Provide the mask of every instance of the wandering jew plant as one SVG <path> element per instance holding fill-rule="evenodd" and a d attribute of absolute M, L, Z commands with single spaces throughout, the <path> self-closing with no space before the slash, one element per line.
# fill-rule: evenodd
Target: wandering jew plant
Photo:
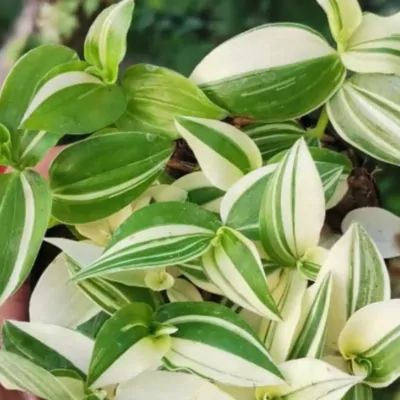
<path fill-rule="evenodd" d="M 0 162 L 10 167 L 0 178 L 0 305 L 20 287 L 29 274 L 43 240 L 62 250 L 40 278 L 30 301 L 30 322 L 5 321 L 0 352 L 0 383 L 9 389 L 25 391 L 47 400 L 345 400 L 373 399 L 373 389 L 385 388 L 400 376 L 400 300 L 391 300 L 389 277 L 384 259 L 366 228 L 349 216 L 345 234 L 330 247 L 322 235 L 326 210 L 335 206 L 345 195 L 352 162 L 344 155 L 322 147 L 320 142 L 329 121 L 344 141 L 376 159 L 400 166 L 400 13 L 391 17 L 363 14 L 356 0 L 317 0 L 327 15 L 337 49 L 333 49 L 319 33 L 305 26 L 290 23 L 265 25 L 246 32 L 216 47 L 195 69 L 189 79 L 169 69 L 151 65 L 133 65 L 120 74 L 119 65 L 125 56 L 127 34 L 134 7 L 133 0 L 124 0 L 101 12 L 86 37 L 83 61 L 71 49 L 58 45 L 44 45 L 29 52 L 18 61 L 5 81 L 0 96 Z M 48 181 L 30 169 L 66 134 L 71 135 L 91 134 L 61 151 L 50 167 Z M 197 161 L 194 170 L 177 178 L 171 174 L 171 163 L 181 145 L 190 147 Z M 77 240 L 45 237 L 48 226 L 66 224 L 76 233 Z M 315 128 L 304 130 L 299 118 L 319 109 L 321 116 Z"/>

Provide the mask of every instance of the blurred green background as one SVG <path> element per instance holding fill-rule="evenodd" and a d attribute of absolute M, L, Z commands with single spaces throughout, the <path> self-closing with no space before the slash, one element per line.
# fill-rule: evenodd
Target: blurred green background
<path fill-rule="evenodd" d="M 129 48 L 126 63 L 148 62 L 169 67 L 188 75 L 198 61 L 219 43 L 234 35 L 252 27 L 269 22 L 288 21 L 302 23 L 312 26 L 329 38 L 325 16 L 315 0 L 136 0 L 135 16 L 129 36 Z M 43 42 L 64 42 L 81 51 L 84 35 L 92 20 L 102 8 L 114 1 L 111 0 L 0 0 L 0 41 L 4 44 L 11 41 L 7 55 L 9 65 L 19 52 Z M 36 21 L 34 30 L 24 38 L 12 42 L 10 35 L 23 8 L 30 6 L 36 8 L 31 14 Z M 400 0 L 360 0 L 364 10 L 387 15 L 400 10 Z"/>

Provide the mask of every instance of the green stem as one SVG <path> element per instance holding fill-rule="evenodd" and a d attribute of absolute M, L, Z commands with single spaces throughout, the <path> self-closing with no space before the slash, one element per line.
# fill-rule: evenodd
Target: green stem
<path fill-rule="evenodd" d="M 319 140 L 322 139 L 322 138 L 329 123 L 329 118 L 326 107 L 324 107 L 321 113 L 316 126 L 314 127 L 316 128 L 311 129 L 307 132 L 307 136 L 311 138 L 315 138 Z"/>

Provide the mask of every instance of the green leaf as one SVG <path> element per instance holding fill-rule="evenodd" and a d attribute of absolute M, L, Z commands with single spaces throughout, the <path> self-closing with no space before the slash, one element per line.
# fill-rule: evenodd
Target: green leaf
<path fill-rule="evenodd" d="M 80 280 L 122 271 L 146 269 L 156 267 L 164 267 L 181 263 L 200 257 L 210 246 L 215 233 L 221 225 L 216 215 L 190 203 L 184 203 L 159 203 L 153 204 L 137 211 L 115 232 L 109 245 L 99 259 L 76 275 L 75 279 Z"/>
<path fill-rule="evenodd" d="M 202 257 L 204 270 L 209 278 L 224 294 L 228 298 L 235 303 L 259 315 L 275 320 L 280 320 L 281 318 L 278 308 L 270 293 L 268 286 L 261 259 L 255 246 L 251 241 L 238 232 L 228 227 L 221 227 L 217 233 L 212 246 Z"/>
<path fill-rule="evenodd" d="M 57 66 L 71 61 L 77 59 L 77 54 L 72 50 L 67 47 L 58 45 L 43 45 L 28 52 L 22 57 L 18 61 L 13 67 L 3 84 L 0 96 L 0 121 L 9 129 L 12 134 L 17 130 L 28 107 L 37 89 L 38 82 L 52 69 Z"/>
<path fill-rule="evenodd" d="M 227 190 L 238 180 L 248 173 L 261 167 L 262 165 L 262 159 L 261 154 L 254 142 L 240 130 L 226 123 L 214 120 L 180 116 L 175 119 L 175 124 L 178 132 L 188 143 L 194 153 L 201 168 L 209 181 L 216 187 L 222 190 Z"/>
<path fill-rule="evenodd" d="M 346 50 L 342 55 L 342 61 L 351 71 L 355 71 L 361 73 L 374 73 L 395 74 L 400 75 L 400 69 L 399 64 L 400 56 L 399 52 L 400 46 L 400 11 L 399 13 L 388 16 L 383 16 L 367 13 L 363 15 L 361 24 L 351 37 Z"/>
<path fill-rule="evenodd" d="M 53 197 L 53 215 L 59 220 L 68 224 L 86 223 L 108 217 L 124 207 L 140 196 L 155 180 L 164 168 L 172 152 L 171 142 L 149 133 L 135 132 L 120 132 L 106 134 L 81 141 L 66 148 L 56 157 L 51 166 L 49 174 Z"/>
<path fill-rule="evenodd" d="M 90 358 L 92 353 L 94 344 L 92 340 L 80 333 L 69 329 L 54 325 L 48 324 L 22 322 L 9 320 L 4 323 L 3 328 L 3 342 L 6 350 L 24 357 L 49 371 L 60 369 L 68 369 L 76 372 L 81 376 L 85 376 L 88 371 Z"/>
<path fill-rule="evenodd" d="M 35 172 L 27 171 L 26 172 L 0 175 L 0 262 L 1 266 L 0 275 L 0 305 L 4 303 L 21 285 L 28 276 L 38 253 L 50 218 L 51 206 L 51 196 L 47 182 Z"/>
<path fill-rule="evenodd" d="M 263 161 L 266 162 L 277 154 L 289 149 L 295 144 L 297 140 L 306 135 L 306 131 L 301 126 L 301 125 L 294 121 L 286 121 L 288 122 L 264 124 L 266 123 L 258 123 L 249 125 L 243 128 L 243 130 L 257 145 L 262 155 Z"/>
<path fill-rule="evenodd" d="M 259 217 L 263 196 L 269 180 L 276 168 L 276 164 L 260 168 L 246 175 L 234 184 L 226 193 L 222 200 L 220 210 L 221 217 L 223 224 L 228 226 L 237 230 L 252 240 L 259 240 Z"/>
<path fill-rule="evenodd" d="M 331 32 L 340 49 L 346 48 L 348 41 L 361 23 L 362 19 L 362 11 L 358 0 L 317 0 L 326 13 L 328 18 Z"/>
<path fill-rule="evenodd" d="M 127 102 L 126 97 L 121 88 L 115 85 L 106 85 L 101 80 L 86 72 L 80 71 L 70 71 L 59 74 L 48 81 L 37 91 L 23 117 L 20 128 L 30 130 L 42 130 L 59 134 L 84 134 L 92 132 L 112 124 L 125 112 Z"/>
<path fill-rule="evenodd" d="M 216 386 L 204 379 L 195 375 L 189 374 L 182 372 L 154 371 L 144 373 L 132 380 L 118 386 L 116 400 L 130 400 L 134 398 L 136 400 L 163 400 L 167 399 L 180 400 L 234 400 L 231 396 L 223 392 Z"/>
<path fill-rule="evenodd" d="M 85 39 L 84 50 L 85 59 L 96 68 L 107 83 L 115 83 L 118 77 L 118 68 L 126 53 L 126 37 L 132 20 L 132 16 L 135 4 L 133 0 L 123 0 L 117 4 L 110 6 L 101 12 L 92 25 Z"/>
<path fill-rule="evenodd" d="M 367 305 L 353 314 L 347 322 L 339 337 L 339 349 L 343 357 L 351 362 L 351 367 L 354 374 L 366 379 L 363 382 L 372 387 L 377 388 L 387 387 L 397 379 L 400 375 L 400 367 L 398 361 L 400 354 L 400 321 L 399 317 L 400 303 L 400 299 L 393 299 Z"/>
<path fill-rule="evenodd" d="M 316 281 L 306 292 L 302 300 L 301 309 L 301 314 L 298 322 L 289 354 L 288 359 L 297 359 L 305 357 L 312 358 L 322 358 L 324 350 L 328 314 L 331 304 L 332 277 L 330 272 L 326 274 L 321 273 Z"/>
<path fill-rule="evenodd" d="M 330 119 L 334 127 L 343 140 L 365 153 L 379 160 L 396 165 L 400 165 L 400 129 L 400 111 L 398 106 L 400 99 L 400 76 L 373 74 L 356 74 L 346 82 L 342 89 L 329 101 L 327 108 Z"/>
<path fill-rule="evenodd" d="M 29 311 L 30 321 L 58 325 L 73 329 L 85 322 L 89 320 L 100 312 L 100 307 L 86 297 L 76 284 L 70 281 L 70 275 L 68 270 L 68 266 L 65 254 L 60 253 L 44 271 L 34 289 L 30 299 Z"/>
<path fill-rule="evenodd" d="M 174 124 L 174 118 L 179 115 L 215 119 L 222 119 L 229 115 L 226 111 L 211 102 L 198 87 L 185 77 L 169 69 L 147 64 L 139 64 L 127 69 L 122 79 L 122 85 L 128 98 L 128 105 L 124 115 L 115 123 L 120 129 L 129 130 L 133 129 L 138 130 L 148 131 L 158 135 L 174 139 L 178 137 Z"/>
<path fill-rule="evenodd" d="M 95 339 L 104 324 L 110 317 L 109 315 L 103 312 L 100 312 L 95 316 L 91 319 L 82 324 L 77 327 L 77 331 L 78 331 L 84 334 L 90 338 Z"/>
<path fill-rule="evenodd" d="M 13 389 L 18 388 L 22 391 L 38 396 L 46 400 L 80 400 L 67 390 L 51 373 L 20 356 L 0 350 L 0 382 L 6 386 L 12 384 Z"/>
<path fill-rule="evenodd" d="M 291 360 L 280 365 L 287 383 L 280 386 L 271 386 L 256 389 L 256 395 L 257 399 L 263 400 L 268 398 L 277 399 L 281 398 L 286 400 L 309 400 L 313 399 L 324 400 L 341 400 L 348 390 L 359 382 L 359 378 L 350 375 L 322 361 L 310 358 L 295 360 Z"/>
<path fill-rule="evenodd" d="M 153 335 L 151 324 L 153 311 L 149 306 L 139 303 L 134 303 L 123 308 L 117 312 L 104 324 L 97 337 L 90 365 L 89 375 L 87 381 L 88 386 L 97 388 L 130 380 L 132 378 L 161 361 L 162 357 L 170 350 L 170 339 L 168 335 Z"/>
<path fill-rule="evenodd" d="M 267 319 L 263 319 L 259 328 L 259 336 L 275 362 L 282 363 L 288 359 L 289 353 L 301 313 L 302 300 L 307 288 L 307 281 L 302 277 L 300 273 L 294 269 L 285 268 L 281 271 L 278 285 L 272 291 L 272 296 L 278 308 L 279 312 L 282 317 L 282 321 L 274 321 Z"/>
<path fill-rule="evenodd" d="M 339 56 L 317 32 L 303 25 L 285 23 L 265 25 L 252 29 L 237 36 L 220 45 L 201 61 L 190 77 L 208 96 L 214 102 L 234 114 L 253 118 L 260 122 L 277 122 L 286 121 L 309 113 L 324 104 L 341 86 L 345 77 L 345 70 Z"/>
<path fill-rule="evenodd" d="M 190 173 L 174 181 L 172 185 L 178 187 L 187 192 L 187 201 L 200 205 L 207 210 L 219 213 L 222 198 L 225 192 L 215 187 L 201 170 L 196 172 Z"/>
<path fill-rule="evenodd" d="M 390 281 L 386 265 L 376 246 L 365 230 L 358 224 L 353 224 L 332 248 L 321 271 L 322 275 L 328 272 L 332 274 L 332 288 L 331 307 L 328 319 L 327 344 L 330 348 L 337 349 L 337 340 L 348 319 L 358 310 L 372 303 L 390 299 Z"/>
<path fill-rule="evenodd" d="M 171 303 L 163 306 L 156 312 L 154 320 L 163 324 L 171 324 L 179 330 L 171 335 L 172 349 L 165 355 L 164 362 L 168 369 L 190 371 L 215 381 L 238 386 L 249 387 L 265 385 L 278 385 L 283 383 L 283 377 L 262 344 L 256 337 L 249 326 L 234 312 L 219 304 L 207 302 Z"/>
<path fill-rule="evenodd" d="M 304 255 L 308 248 L 317 246 L 325 217 L 325 203 L 323 187 L 317 169 L 304 140 L 300 139 L 292 148 L 278 166 L 268 183 L 261 208 L 260 217 L 260 235 L 263 246 L 270 258 L 278 264 L 284 266 L 294 266 Z"/>
<path fill-rule="evenodd" d="M 125 306 L 134 302 L 139 302 L 147 304 L 154 307 L 158 304 L 157 298 L 150 289 L 139 287 L 130 287 L 118 282 L 114 282 L 101 278 L 91 278 L 74 284 L 77 285 L 81 291 L 104 311 L 109 314 L 112 315 Z M 72 278 L 83 269 L 79 266 L 70 259 L 67 258 L 68 267 Z"/>

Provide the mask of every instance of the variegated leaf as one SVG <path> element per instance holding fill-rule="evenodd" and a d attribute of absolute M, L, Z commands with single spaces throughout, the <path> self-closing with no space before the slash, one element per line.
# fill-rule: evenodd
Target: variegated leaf
<path fill-rule="evenodd" d="M 59 134 L 65 134 L 69 133 L 80 134 L 90 133 L 111 124 L 122 115 L 126 107 L 127 101 L 124 93 L 120 87 L 115 85 L 106 85 L 98 78 L 83 71 L 70 71 L 61 73 L 49 80 L 40 87 L 31 101 L 23 117 L 19 128 L 29 130 L 43 130 Z"/>
<path fill-rule="evenodd" d="M 383 16 L 367 13 L 363 14 L 362 22 L 349 41 L 347 49 L 341 56 L 343 62 L 349 70 L 361 73 L 374 73 L 395 74 L 400 75 L 400 69 L 399 65 L 400 57 L 400 12 L 389 16 Z"/>
<path fill-rule="evenodd" d="M 309 400 L 313 399 L 324 400 L 341 400 L 348 390 L 359 382 L 360 378 L 352 376 L 320 360 L 308 358 L 292 360 L 279 365 L 285 377 L 287 383 L 280 386 L 269 386 L 256 389 L 257 399 L 264 400 L 271 398 L 281 398 L 289 400 Z"/>
<path fill-rule="evenodd" d="M 128 97 L 128 107 L 116 124 L 120 129 L 131 130 L 142 130 L 175 140 L 178 136 L 174 123 L 174 118 L 180 115 L 220 120 L 228 116 L 228 112 L 211 102 L 203 92 L 192 82 L 184 76 L 167 68 L 146 64 L 138 64 L 127 69 L 122 78 L 122 85 Z"/>
<path fill-rule="evenodd" d="M 299 271 L 303 274 L 305 278 L 312 281 L 316 280 L 323 264 L 324 264 L 329 254 L 328 250 L 322 247 L 312 247 L 307 250 L 302 260 L 298 263 L 298 267 Z"/>
<path fill-rule="evenodd" d="M 300 139 L 292 148 L 280 163 L 268 183 L 261 206 L 260 219 L 260 237 L 265 250 L 272 260 L 281 265 L 288 266 L 294 266 L 304 255 L 308 249 L 317 245 L 325 217 L 325 203 L 323 187 L 317 169 L 304 140 Z"/>
<path fill-rule="evenodd" d="M 234 114 L 254 118 L 258 121 L 273 122 L 286 121 L 307 114 L 325 103 L 329 98 L 341 85 L 345 77 L 345 69 L 336 51 L 315 31 L 303 25 L 285 23 L 264 25 L 245 32 L 223 43 L 204 58 L 192 73 L 191 79 L 200 86 L 212 101 Z"/>
<path fill-rule="evenodd" d="M 220 223 L 216 215 L 190 203 L 184 204 L 172 202 L 170 203 L 155 203 L 136 212 L 115 232 L 109 245 L 101 256 L 96 261 L 76 275 L 74 279 L 79 280 L 106 275 L 117 272 L 171 266 L 198 258 L 209 248 L 216 231 L 220 227 Z"/>
<path fill-rule="evenodd" d="M 19 288 L 28 276 L 38 253 L 50 218 L 51 208 L 51 196 L 48 184 L 36 172 L 26 171 L 22 173 L 13 173 L 0 175 L 0 263 L 1 267 L 0 274 L 0 306 Z"/>
<path fill-rule="evenodd" d="M 343 400 L 374 400 L 374 395 L 372 390 L 370 386 L 368 386 L 365 384 L 359 383 L 350 389 L 347 393 L 343 398 Z"/>
<path fill-rule="evenodd" d="M 171 303 L 163 306 L 155 313 L 155 321 L 165 324 L 171 324 L 178 329 L 171 337 L 172 349 L 165 355 L 164 363 L 168 369 L 192 371 L 204 377 L 223 383 L 246 387 L 265 385 L 278 385 L 283 383 L 283 377 L 262 344 L 256 337 L 249 326 L 234 312 L 219 304 L 207 302 Z"/>
<path fill-rule="evenodd" d="M 118 68 L 126 53 L 126 37 L 131 23 L 134 6 L 134 0 L 124 0 L 116 4 L 111 6 L 102 11 L 90 28 L 85 40 L 84 49 L 85 59 L 94 66 L 93 71 L 98 73 L 107 83 L 115 83 L 118 76 Z"/>
<path fill-rule="evenodd" d="M 398 361 L 400 354 L 400 312 L 400 299 L 394 299 L 370 304 L 359 310 L 350 317 L 340 335 L 339 340 L 339 348 L 343 357 L 351 362 L 351 366 L 353 373 L 366 379 L 363 381 L 370 386 L 378 388 L 388 386 L 400 376 L 400 367 Z"/>
<path fill-rule="evenodd" d="M 173 182 L 172 186 L 176 186 L 187 192 L 187 200 L 196 204 L 200 205 L 207 210 L 219 213 L 221 202 L 225 192 L 215 187 L 201 170 L 186 175 Z"/>
<path fill-rule="evenodd" d="M 334 127 L 343 140 L 365 153 L 379 160 L 396 165 L 400 165 L 400 110 L 398 105 L 400 100 L 400 76 L 375 74 L 356 74 L 346 82 L 340 90 L 329 102 L 327 108 L 330 119 Z"/>
<path fill-rule="evenodd" d="M 195 285 L 205 291 L 211 293 L 223 296 L 223 292 L 215 285 L 210 281 L 204 270 L 202 260 L 201 258 L 199 259 L 192 260 L 179 265 L 178 267 L 181 273 Z"/>
<path fill-rule="evenodd" d="M 331 32 L 335 40 L 338 44 L 340 50 L 345 49 L 349 40 L 354 32 L 362 22 L 362 11 L 358 0 L 317 0 L 326 13 L 328 18 Z"/>
<path fill-rule="evenodd" d="M 396 215 L 382 208 L 374 207 L 363 207 L 352 211 L 346 216 L 342 222 L 342 231 L 346 232 L 353 223 L 358 223 L 362 226 L 374 242 L 383 258 L 387 259 L 400 256 L 400 244 L 398 239 L 400 234 L 400 218 Z"/>
<path fill-rule="evenodd" d="M 198 290 L 193 284 L 188 281 L 184 279 L 179 278 L 175 280 L 175 281 L 172 287 L 167 290 L 167 296 L 170 302 L 186 302 L 203 301 L 202 296 Z"/>
<path fill-rule="evenodd" d="M 77 54 L 71 49 L 65 46 L 47 44 L 35 48 L 29 51 L 20 58 L 15 64 L 6 78 L 1 89 L 0 100 L 0 121 L 14 134 L 13 142 L 19 142 L 18 135 L 16 132 L 27 109 L 32 98 L 37 90 L 37 85 L 46 75 L 53 68 L 77 59 Z"/>
<path fill-rule="evenodd" d="M 358 224 L 353 224 L 337 243 L 333 246 L 322 269 L 321 274 L 332 273 L 332 289 L 331 306 L 328 319 L 327 346 L 336 350 L 339 335 L 346 323 L 353 313 L 371 303 L 390 299 L 390 283 L 386 265 L 374 243 L 362 227 Z"/>
<path fill-rule="evenodd" d="M 203 256 L 202 260 L 204 270 L 209 278 L 224 294 L 228 298 L 235 303 L 255 313 L 274 320 L 280 320 L 281 318 L 278 308 L 270 293 L 268 286 L 261 259 L 255 246 L 251 241 L 237 231 L 227 227 L 223 227 L 217 232 L 216 236 L 213 240 L 212 247 Z"/>
<path fill-rule="evenodd" d="M 283 151 L 291 148 L 295 144 L 297 140 L 306 135 L 306 131 L 301 126 L 301 125 L 294 121 L 285 121 L 287 122 L 265 124 L 259 123 L 248 125 L 242 129 L 256 144 L 260 151 L 264 162 L 267 162 L 270 158 Z"/>
<path fill-rule="evenodd" d="M 168 352 L 171 346 L 171 340 L 167 333 L 177 330 L 172 327 L 161 325 L 151 328 L 153 310 L 149 306 L 142 303 L 133 303 L 123 308 L 117 312 L 105 323 L 97 336 L 91 360 L 87 382 L 88 386 L 97 388 L 130 380 L 161 361 L 162 357 Z"/>
<path fill-rule="evenodd" d="M 59 254 L 46 269 L 37 283 L 31 296 L 29 309 L 30 321 L 58 325 L 73 329 L 89 320 L 101 311 L 100 307 L 86 297 L 76 284 L 70 281 L 70 276 L 65 254 Z"/>
<path fill-rule="evenodd" d="M 13 321 L 9 320 L 4 323 L 3 328 L 3 345 L 6 350 L 26 358 L 49 371 L 60 369 L 66 369 L 74 371 L 83 376 L 87 374 L 94 344 L 92 340 L 79 332 L 75 331 L 55 325 L 38 323 Z"/>
<path fill-rule="evenodd" d="M 175 118 L 175 125 L 180 135 L 186 140 L 193 151 L 200 166 L 209 181 L 216 187 L 222 190 L 227 190 L 237 181 L 248 173 L 261 167 L 262 165 L 262 159 L 261 154 L 256 145 L 248 136 L 233 126 L 226 123 L 214 120 L 182 116 Z"/>
<path fill-rule="evenodd" d="M 153 291 L 147 288 L 141 287 L 131 287 L 118 282 L 116 282 L 101 278 L 92 278 L 72 284 L 77 285 L 82 292 L 101 309 L 107 313 L 112 315 L 120 309 L 129 304 L 136 302 L 141 302 L 149 305 L 153 307 L 159 303 L 159 299 Z M 67 263 L 71 278 L 72 278 L 83 269 L 80 266 L 67 257 Z"/>
<path fill-rule="evenodd" d="M 171 142 L 149 133 L 137 132 L 115 132 L 90 138 L 72 145 L 63 150 L 54 160 L 50 169 L 50 179 L 53 196 L 53 214 L 55 218 L 65 223 L 72 224 L 86 223 L 108 217 L 129 204 L 140 196 L 154 182 L 165 167 L 172 152 Z M 99 154 L 118 154 L 118 157 L 100 157 Z"/>
<path fill-rule="evenodd" d="M 204 379 L 195 375 L 182 372 L 154 371 L 141 374 L 134 379 L 119 386 L 116 395 L 116 400 L 149 400 L 170 400 L 234 400 L 234 398 L 223 392 L 216 386 Z"/>
<path fill-rule="evenodd" d="M 60 383 L 58 379 L 49 372 L 26 359 L 20 356 L 0 350 L 0 383 L 12 390 L 18 389 L 18 390 L 32 394 L 46 400 L 82 400 L 76 397 L 65 387 Z"/>
<path fill-rule="evenodd" d="M 320 274 L 317 280 L 306 292 L 302 300 L 301 307 L 301 314 L 298 322 L 289 354 L 288 359 L 297 359 L 305 357 L 316 358 L 320 358 L 323 356 L 326 334 L 326 330 L 328 315 L 331 303 L 332 279 L 331 273 Z"/>
<path fill-rule="evenodd" d="M 272 174 L 276 168 L 276 164 L 272 164 L 258 169 L 248 174 L 235 183 L 226 193 L 221 203 L 220 214 L 223 223 L 228 226 L 237 230 L 245 235 L 249 238 L 255 240 L 259 240 L 259 216 L 264 192 L 268 182 Z"/>
<path fill-rule="evenodd" d="M 302 300 L 307 288 L 307 281 L 294 269 L 284 269 L 280 274 L 279 284 L 272 292 L 273 298 L 282 317 L 282 321 L 277 322 L 265 319 L 262 320 L 259 330 L 259 337 L 271 355 L 275 362 L 280 363 L 287 360 L 292 342 L 301 313 Z"/>

